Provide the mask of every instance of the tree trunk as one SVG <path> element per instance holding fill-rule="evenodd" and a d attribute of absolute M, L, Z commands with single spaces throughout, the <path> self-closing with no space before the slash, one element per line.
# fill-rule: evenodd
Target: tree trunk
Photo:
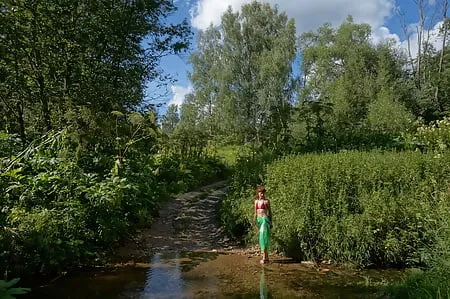
<path fill-rule="evenodd" d="M 42 74 L 38 74 L 39 94 L 40 99 L 42 106 L 42 113 L 43 115 L 45 132 L 47 132 L 51 130 L 52 129 L 51 124 L 50 115 L 50 111 L 49 107 L 48 98 L 45 92 L 45 82 L 44 78 Z"/>
<path fill-rule="evenodd" d="M 25 147 L 26 143 L 25 126 L 25 124 L 23 114 L 23 103 L 20 101 L 18 101 L 16 106 L 17 112 L 17 117 L 19 125 L 19 134 L 20 134 L 23 147 Z"/>
<path fill-rule="evenodd" d="M 444 56 L 446 41 L 448 28 L 447 21 L 446 13 L 448 8 L 448 0 L 444 0 L 442 10 L 443 34 L 442 43 L 442 47 L 440 55 L 438 70 L 438 78 L 434 96 L 435 98 L 435 102 L 438 103 L 441 114 L 443 110 L 442 104 L 438 97 L 439 91 L 440 78 L 441 76 L 443 65 Z"/>

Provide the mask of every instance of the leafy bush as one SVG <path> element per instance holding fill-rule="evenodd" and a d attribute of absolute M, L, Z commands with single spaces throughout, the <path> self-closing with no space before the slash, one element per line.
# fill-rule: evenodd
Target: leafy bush
<path fill-rule="evenodd" d="M 424 270 L 414 269 L 408 274 L 402 282 L 387 286 L 386 291 L 394 298 L 450 298 L 450 226 L 448 219 L 450 212 L 449 204 L 440 204 L 440 208 L 435 210 L 434 217 L 439 224 L 437 230 L 435 225 L 423 228 L 435 234 L 435 243 L 427 249 L 424 253 L 427 257 L 429 267 Z M 448 202 L 450 193 L 442 197 L 442 201 Z"/>
<path fill-rule="evenodd" d="M 422 254 L 427 247 L 432 245 L 436 242 L 434 232 L 441 226 L 434 215 L 435 210 L 447 206 L 447 202 L 440 199 L 448 188 L 450 169 L 448 155 L 439 158 L 414 152 L 392 153 L 373 153 L 346 152 L 338 154 L 294 156 L 284 157 L 267 168 L 267 187 L 274 209 L 276 229 L 274 235 L 282 249 L 287 250 L 290 255 L 308 259 L 330 259 L 341 262 L 350 262 L 365 266 L 374 265 L 395 266 L 415 265 L 427 263 L 427 257 Z"/>
<path fill-rule="evenodd" d="M 171 154 L 169 155 L 161 155 L 156 158 L 155 167 L 159 182 L 166 185 L 168 191 L 172 194 L 176 194 L 188 191 L 201 185 L 210 183 L 226 177 L 227 171 L 226 167 L 216 158 L 207 156 L 191 157 L 185 160 L 181 155 L 175 154 Z"/>
<path fill-rule="evenodd" d="M 337 154 L 315 154 L 286 156 L 272 163 L 261 158 L 245 160 L 241 159 L 237 164 L 230 194 L 222 205 L 222 220 L 230 233 L 240 237 L 248 231 L 252 224 L 253 212 L 251 203 L 255 186 L 259 183 L 265 184 L 272 203 L 274 215 L 274 226 L 273 235 L 274 245 L 291 256 L 301 259 L 329 259 L 340 262 L 349 262 L 364 266 L 397 266 L 430 265 L 433 259 L 428 248 L 435 248 L 437 240 L 436 232 L 440 229 L 443 220 L 436 215 L 436 209 L 446 210 L 450 206 L 444 198 L 448 191 L 450 170 L 449 155 L 438 156 L 416 152 L 387 153 L 375 152 L 344 152 Z"/>
<path fill-rule="evenodd" d="M 120 162 L 113 157 L 102 157 L 100 153 L 84 156 L 80 159 L 74 159 L 73 148 L 68 141 L 67 130 L 55 134 L 51 133 L 43 137 L 39 142 L 33 143 L 17 157 L 2 157 L 4 162 L 0 178 L 0 207 L 0 271 L 7 269 L 13 273 L 36 272 L 47 273 L 62 271 L 75 264 L 98 257 L 104 248 L 123 237 L 128 229 L 147 224 L 157 213 L 161 203 L 175 193 L 184 192 L 220 177 L 224 172 L 224 167 L 216 159 L 208 157 L 200 157 L 184 160 L 178 156 L 143 155 L 134 152 Z M 83 165 L 88 164 L 89 159 L 95 159 L 92 163 L 100 161 L 110 161 L 110 172 L 104 172 L 105 166 L 100 167 L 100 172 L 93 172 L 91 166 L 84 168 L 77 163 L 81 160 Z"/>
<path fill-rule="evenodd" d="M 0 298 L 5 299 L 15 299 L 14 295 L 19 295 L 28 293 L 31 290 L 28 288 L 24 288 L 12 287 L 15 285 L 19 282 L 20 278 L 15 278 L 10 281 L 0 280 Z"/>
<path fill-rule="evenodd" d="M 116 241 L 127 228 L 128 224 L 123 216 L 123 210 L 122 203 L 125 190 L 131 187 L 125 178 L 112 175 L 105 177 L 92 173 L 86 173 L 69 159 L 60 156 L 62 141 L 57 138 L 51 144 L 29 150 L 27 154 L 19 159 L 0 175 L 0 181 L 5 191 L 0 196 L 0 201 L 3 207 L 0 218 L 6 229 L 1 237 L 13 241 L 2 251 L 6 253 L 5 259 L 6 265 L 1 268 L 11 265 L 21 266 L 23 270 L 47 272 L 62 269 L 72 262 L 90 256 L 94 245 L 98 245 Z"/>
<path fill-rule="evenodd" d="M 255 193 L 255 189 L 256 185 L 261 184 L 265 182 L 266 166 L 276 158 L 276 154 L 271 152 L 261 151 L 251 155 L 246 155 L 238 157 L 234 166 L 232 179 L 230 185 L 230 189 L 226 198 L 221 202 L 220 211 L 220 220 L 226 231 L 229 235 L 236 238 L 240 238 L 246 235 L 249 231 L 252 225 L 253 213 L 252 206 Z"/>
<path fill-rule="evenodd" d="M 450 117 L 446 117 L 441 120 L 434 121 L 429 124 L 425 124 L 420 120 L 416 122 L 417 130 L 413 133 L 403 135 L 404 142 L 409 148 L 414 149 L 420 148 L 423 151 L 432 151 L 436 152 L 445 151 L 450 148 Z"/>

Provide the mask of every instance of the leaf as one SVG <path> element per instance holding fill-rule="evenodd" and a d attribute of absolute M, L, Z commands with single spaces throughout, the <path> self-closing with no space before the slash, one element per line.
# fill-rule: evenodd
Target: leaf
<path fill-rule="evenodd" d="M 139 113 L 138 112 L 134 112 L 127 115 L 128 121 L 133 125 L 140 125 L 144 123 L 145 121 L 144 117 Z"/>
<path fill-rule="evenodd" d="M 111 114 L 118 117 L 123 117 L 124 115 L 122 112 L 118 111 L 112 111 Z"/>
<path fill-rule="evenodd" d="M 20 278 L 15 278 L 11 280 L 5 284 L 6 288 L 9 288 L 16 284 L 20 281 Z"/>
<path fill-rule="evenodd" d="M 16 169 L 10 169 L 10 170 L 5 172 L 0 175 L 3 176 L 8 176 L 14 179 L 20 178 L 19 179 L 23 177 L 24 176 L 20 176 L 18 175 L 22 170 L 22 168 L 18 168 Z"/>
<path fill-rule="evenodd" d="M 28 292 L 32 290 L 29 288 L 13 288 L 9 290 L 8 289 L 8 293 L 12 295 L 19 295 L 28 293 Z"/>

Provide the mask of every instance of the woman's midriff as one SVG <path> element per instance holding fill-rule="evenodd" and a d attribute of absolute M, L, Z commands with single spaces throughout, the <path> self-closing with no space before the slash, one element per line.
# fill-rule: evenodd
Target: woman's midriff
<path fill-rule="evenodd" d="M 256 212 L 257 212 L 257 216 L 258 216 L 262 217 L 267 216 L 266 209 L 257 209 Z"/>

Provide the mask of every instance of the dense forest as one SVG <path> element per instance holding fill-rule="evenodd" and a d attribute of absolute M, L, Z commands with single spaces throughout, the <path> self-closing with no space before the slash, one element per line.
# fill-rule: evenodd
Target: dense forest
<path fill-rule="evenodd" d="M 173 79 L 160 66 L 161 57 L 190 51 L 192 33 L 187 21 L 171 25 L 166 19 L 176 8 L 171 1 L 157 0 L 53 1 L 7 1 L 0 2 L 0 229 L 0 269 L 6 279 L 29 273 L 56 273 L 86 262 L 101 260 L 106 251 L 127 232 L 150 223 L 162 203 L 175 194 L 227 177 L 230 181 L 230 194 L 221 204 L 221 220 L 230 235 L 236 238 L 248 238 L 252 223 L 248 204 L 256 184 L 264 183 L 276 209 L 274 239 L 279 250 L 299 259 L 325 259 L 367 267 L 421 267 L 427 270 L 412 276 L 402 285 L 390 287 L 393 295 L 450 292 L 448 270 L 450 230 L 448 226 L 450 169 L 448 148 L 450 144 L 450 51 L 448 40 L 447 0 L 435 1 L 439 11 L 439 47 L 433 46 L 426 25 L 428 17 L 424 1 L 416 1 L 421 18 L 418 23 L 418 54 L 399 47 L 392 39 L 374 43 L 370 25 L 355 23 L 350 15 L 338 28 L 326 23 L 315 31 L 296 34 L 295 22 L 276 7 L 255 2 L 244 5 L 240 11 L 226 10 L 219 25 L 198 32 L 194 51 L 188 56 L 193 71 L 188 75 L 194 89 L 179 107 L 173 105 L 161 116 L 146 87 L 149 82 L 168 84 Z"/>
<path fill-rule="evenodd" d="M 191 33 L 187 23 L 168 24 L 164 18 L 176 9 L 169 1 L 4 1 L 1 5 L 2 16 L 1 20 L 0 105 L 0 162 L 1 168 L 0 185 L 1 195 L 0 230 L 1 273 L 54 273 L 86 260 L 100 259 L 105 248 L 122 237 L 127 230 L 148 223 L 157 213 L 159 205 L 170 196 L 208 182 L 222 175 L 224 168 L 216 159 L 201 154 L 201 149 L 191 146 L 188 139 L 174 144 L 160 128 L 155 105 L 145 102 L 145 87 L 148 82 L 170 82 L 171 78 L 158 66 L 161 57 L 186 51 L 189 47 Z"/>

